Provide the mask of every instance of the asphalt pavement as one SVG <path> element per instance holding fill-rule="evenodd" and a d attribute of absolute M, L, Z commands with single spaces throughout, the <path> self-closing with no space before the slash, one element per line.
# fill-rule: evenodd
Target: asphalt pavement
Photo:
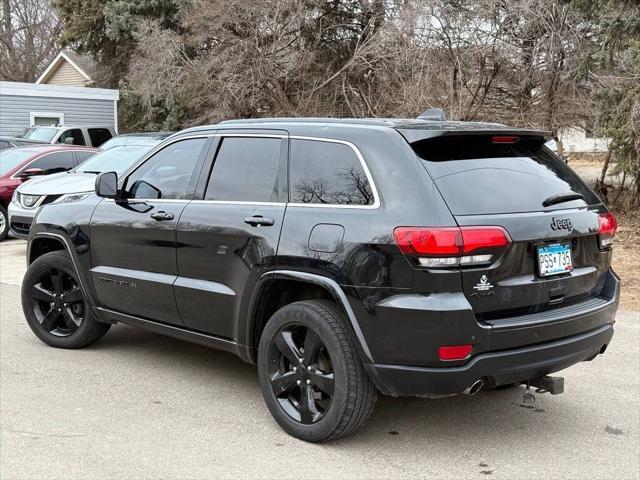
<path fill-rule="evenodd" d="M 42 344 L 26 326 L 20 304 L 20 282 L 24 269 L 25 244 L 14 240 L 0 244 L 0 479 L 9 479 L 288 478 L 414 478 L 553 479 L 557 478 L 632 479 L 640 478 L 640 313 L 620 312 L 617 318 L 616 333 L 606 354 L 566 370 L 564 395 L 535 394 L 535 402 L 524 402 L 522 387 L 437 400 L 380 397 L 371 421 L 352 436 L 329 444 L 309 445 L 286 435 L 271 418 L 260 393 L 255 367 L 244 363 L 232 355 L 121 325 L 115 325 L 103 340 L 87 349 L 73 351 L 54 349 Z"/>

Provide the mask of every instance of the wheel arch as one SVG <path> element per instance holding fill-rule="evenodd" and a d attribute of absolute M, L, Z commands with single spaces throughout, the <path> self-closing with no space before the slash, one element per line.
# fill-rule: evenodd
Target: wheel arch
<path fill-rule="evenodd" d="M 303 272 L 284 270 L 276 270 L 266 273 L 261 277 L 257 287 L 254 291 L 250 302 L 246 328 L 247 357 L 251 362 L 255 363 L 257 359 L 257 348 L 261 334 L 268 320 L 275 311 L 287 304 L 297 301 L 315 299 L 327 299 L 335 302 L 347 319 L 349 328 L 348 330 L 359 354 L 364 363 L 372 363 L 372 359 L 370 351 L 356 317 L 342 288 L 331 278 L 319 275 Z"/>
<path fill-rule="evenodd" d="M 53 251 L 66 250 L 66 248 L 62 240 L 46 236 L 40 235 L 33 238 L 33 239 L 30 243 L 28 251 L 27 264 L 29 265 L 35 261 L 36 259 L 45 254 Z"/>
<path fill-rule="evenodd" d="M 79 263 L 76 252 L 71 248 L 71 244 L 65 236 L 56 233 L 40 231 L 30 236 L 27 248 L 27 266 L 31 265 L 36 259 L 47 253 L 54 251 L 66 251 L 70 259 L 73 268 L 79 281 L 80 286 L 91 306 L 95 306 L 95 301 L 93 293 L 89 286 L 88 282 L 90 281 L 79 267 Z"/>

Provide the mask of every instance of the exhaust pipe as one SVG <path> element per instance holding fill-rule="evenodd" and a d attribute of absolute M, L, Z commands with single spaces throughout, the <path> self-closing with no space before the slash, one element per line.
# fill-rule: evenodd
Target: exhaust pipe
<path fill-rule="evenodd" d="M 476 381 L 463 391 L 463 394 L 470 396 L 472 396 L 476 394 L 482 389 L 484 385 L 484 381 L 480 379 Z"/>

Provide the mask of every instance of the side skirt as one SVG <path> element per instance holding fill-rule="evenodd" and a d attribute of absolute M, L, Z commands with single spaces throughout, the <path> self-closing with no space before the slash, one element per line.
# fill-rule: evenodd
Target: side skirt
<path fill-rule="evenodd" d="M 93 307 L 97 312 L 100 319 L 107 323 L 121 323 L 151 331 L 160 334 L 212 348 L 229 352 L 239 356 L 242 360 L 253 363 L 246 355 L 247 347 L 232 340 L 227 339 L 189 330 L 181 327 L 157 322 L 121 313 L 101 307 Z"/>

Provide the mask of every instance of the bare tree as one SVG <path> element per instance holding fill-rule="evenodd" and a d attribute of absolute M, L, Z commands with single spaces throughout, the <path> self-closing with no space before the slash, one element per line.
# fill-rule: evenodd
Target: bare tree
<path fill-rule="evenodd" d="M 0 79 L 13 81 L 34 82 L 58 52 L 62 27 L 48 0 L 1 0 L 0 45 Z"/>

